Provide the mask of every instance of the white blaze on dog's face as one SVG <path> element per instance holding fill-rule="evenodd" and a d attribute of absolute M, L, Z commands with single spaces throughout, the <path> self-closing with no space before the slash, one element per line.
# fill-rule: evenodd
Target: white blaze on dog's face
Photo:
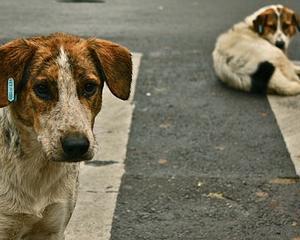
<path fill-rule="evenodd" d="M 5 83 L 9 77 L 13 77 L 17 82 L 18 100 L 10 105 L 13 113 L 21 124 L 31 128 L 48 159 L 56 161 L 73 161 L 88 160 L 93 157 L 96 146 L 96 141 L 92 130 L 95 118 L 101 108 L 103 86 L 105 81 L 114 95 L 124 100 L 129 97 L 131 80 L 131 73 L 132 69 L 131 56 L 127 49 L 107 41 L 95 39 L 83 39 L 73 36 L 62 34 L 57 34 L 47 37 L 33 38 L 26 40 L 17 40 L 0 47 L 0 57 L 6 62 L 0 69 L 5 71 L 0 76 L 0 83 Z M 1 106 L 7 105 L 5 99 L 0 99 Z M 11 70 L 3 70 L 6 68 L 14 68 Z M 3 86 L 0 84 L 0 91 L 2 91 Z M 13 61 L 19 61 L 18 65 Z"/>
<path fill-rule="evenodd" d="M 86 79 L 80 78 L 75 79 L 76 76 L 72 73 L 70 60 L 62 45 L 59 51 L 57 59 L 52 63 L 57 64 L 57 79 L 53 87 L 55 93 L 49 92 L 51 83 L 47 83 L 47 79 L 41 79 L 33 87 L 35 95 L 42 100 L 47 102 L 56 94 L 58 98 L 56 103 L 50 111 L 40 115 L 34 122 L 36 129 L 39 129 L 37 133 L 38 139 L 42 144 L 47 155 L 52 156 L 54 151 L 58 155 L 54 159 L 59 159 L 59 156 L 65 155 L 65 158 L 73 158 L 74 152 L 79 151 L 85 154 L 75 153 L 82 159 L 92 159 L 95 147 L 95 139 L 92 132 L 92 125 L 95 116 L 100 109 L 101 103 L 100 95 L 98 92 L 102 90 L 103 85 L 94 73 L 84 72 Z M 97 103 L 95 108 L 93 109 L 81 99 L 82 96 Z M 82 90 L 80 87 L 82 79 L 85 81 Z M 70 142 L 69 145 L 65 142 Z"/>
<path fill-rule="evenodd" d="M 255 18 L 253 21 L 253 28 L 259 35 L 267 40 L 271 43 L 284 51 L 286 51 L 289 45 L 292 38 L 296 33 L 299 26 L 298 18 L 294 11 L 285 7 L 281 5 L 275 5 L 268 7 L 264 8 L 255 13 Z"/>

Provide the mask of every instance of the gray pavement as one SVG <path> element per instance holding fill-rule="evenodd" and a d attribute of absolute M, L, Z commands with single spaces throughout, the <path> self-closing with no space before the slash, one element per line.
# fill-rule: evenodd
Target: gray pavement
<path fill-rule="evenodd" d="M 60 3 L 48 0 L 24 0 L 1 1 L 0 16 L 1 27 L 0 32 L 1 41 L 6 41 L 15 37 L 36 35 L 59 31 L 64 31 L 85 36 L 96 36 L 112 40 L 126 45 L 133 51 L 143 53 L 143 57 L 135 97 L 135 108 L 125 164 L 126 173 L 123 177 L 113 221 L 111 240 L 196 240 L 201 239 L 214 240 L 253 239 L 257 240 L 296 239 L 300 237 L 300 189 L 290 157 L 266 97 L 238 92 L 227 88 L 217 81 L 212 68 L 211 54 L 216 37 L 230 26 L 258 8 L 274 1 L 207 0 L 203 1 L 189 0 L 184 1 L 174 0 L 108 0 L 104 3 Z M 296 59 L 300 58 L 299 45 L 300 41 L 299 35 L 290 48 L 290 55 Z M 287 4 L 300 12 L 300 4 L 298 0 L 276 1 L 276 3 Z"/>

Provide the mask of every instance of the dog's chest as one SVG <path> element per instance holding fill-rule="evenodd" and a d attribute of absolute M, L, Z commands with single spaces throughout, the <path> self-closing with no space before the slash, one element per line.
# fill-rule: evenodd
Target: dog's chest
<path fill-rule="evenodd" d="M 45 178 L 45 173 L 43 174 L 44 178 L 41 178 L 37 173 L 33 174 L 26 171 L 26 168 L 22 168 L 24 175 L 19 174 L 22 178 L 18 185 L 18 188 L 14 188 L 9 185 L 5 187 L 5 181 L 0 186 L 0 214 L 7 212 L 6 208 L 13 209 L 13 215 L 7 216 L 6 223 L 11 222 L 12 227 L 9 231 L 10 233 L 15 232 L 18 236 L 17 240 L 27 240 L 36 239 L 30 237 L 35 232 L 51 233 L 56 232 L 61 232 L 65 227 L 67 220 L 71 215 L 75 202 L 76 196 L 78 168 L 74 168 L 70 165 L 67 165 L 58 175 L 59 169 L 48 169 L 49 178 Z M 10 194 L 5 194 L 1 195 L 1 192 L 6 193 L 8 188 Z M 42 237 L 37 239 L 47 239 Z M 1 224 L 0 222 L 0 233 L 1 231 Z"/>

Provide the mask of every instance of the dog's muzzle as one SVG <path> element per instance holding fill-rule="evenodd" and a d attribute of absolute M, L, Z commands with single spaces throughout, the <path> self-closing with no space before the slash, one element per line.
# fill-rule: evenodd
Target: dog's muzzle
<path fill-rule="evenodd" d="M 89 149 L 90 143 L 87 137 L 81 134 L 70 134 L 61 139 L 62 148 L 65 154 L 67 162 L 68 161 L 74 161 L 87 160 L 85 159 L 84 158 L 85 154 L 87 153 Z"/>

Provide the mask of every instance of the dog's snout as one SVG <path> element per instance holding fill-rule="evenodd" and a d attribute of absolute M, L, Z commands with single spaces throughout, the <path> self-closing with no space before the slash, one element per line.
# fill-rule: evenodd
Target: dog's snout
<path fill-rule="evenodd" d="M 280 40 L 281 41 L 276 41 L 275 46 L 279 48 L 280 49 L 284 50 L 285 48 L 285 42 Z"/>
<path fill-rule="evenodd" d="M 72 134 L 67 136 L 62 139 L 61 140 L 62 147 L 64 152 L 68 158 L 73 159 L 78 159 L 82 157 L 88 151 L 90 144 L 90 143 L 86 136 L 79 134 Z"/>

